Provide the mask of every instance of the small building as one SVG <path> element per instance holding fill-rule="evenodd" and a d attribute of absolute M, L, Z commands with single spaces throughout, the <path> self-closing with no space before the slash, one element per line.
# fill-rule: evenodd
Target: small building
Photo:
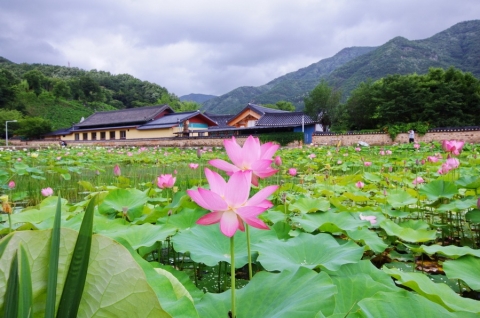
<path fill-rule="evenodd" d="M 304 132 L 304 143 L 311 143 L 313 134 L 315 131 L 315 126 L 316 122 L 307 115 L 302 112 L 292 112 L 269 108 L 250 103 L 236 115 L 230 117 L 226 122 L 226 126 L 213 126 L 209 128 L 209 135 L 213 136 L 238 135 L 244 135 L 277 132 Z"/>
<path fill-rule="evenodd" d="M 180 134 L 186 135 L 195 134 L 195 130 L 204 130 L 216 124 L 215 122 L 198 111 L 177 113 L 167 105 L 152 106 L 126 109 L 102 112 L 96 112 L 84 120 L 74 125 L 68 130 L 69 134 L 62 134 L 62 139 L 68 141 L 88 141 L 105 140 L 128 139 L 142 139 L 168 137 L 174 137 Z"/>

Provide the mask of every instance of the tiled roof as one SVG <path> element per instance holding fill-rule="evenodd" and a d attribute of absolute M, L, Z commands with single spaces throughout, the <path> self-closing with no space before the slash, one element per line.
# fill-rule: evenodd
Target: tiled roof
<path fill-rule="evenodd" d="M 97 112 L 90 116 L 80 123 L 74 125 L 75 127 L 82 128 L 96 126 L 113 125 L 123 125 L 129 123 L 134 124 L 142 124 L 155 118 L 159 114 L 165 111 L 172 112 L 174 111 L 167 105 L 157 105 L 153 106 L 125 109 L 113 111 Z"/>
<path fill-rule="evenodd" d="M 59 129 L 46 134 L 44 135 L 47 136 L 51 136 L 66 135 L 71 133 L 71 128 L 61 128 L 63 129 Z"/>
<path fill-rule="evenodd" d="M 175 113 L 168 114 L 156 120 L 150 121 L 136 129 L 142 130 L 160 128 L 164 128 L 173 127 L 180 124 L 189 119 L 196 116 L 200 116 L 211 125 L 215 125 L 215 123 L 210 117 L 206 116 L 198 111 L 193 111 L 189 112 Z"/>
<path fill-rule="evenodd" d="M 227 114 L 220 114 L 206 113 L 208 112 L 204 113 L 204 114 L 215 122 L 217 123 L 218 127 L 216 125 L 215 128 L 224 128 L 229 127 L 227 124 L 227 122 L 235 115 Z"/>
<path fill-rule="evenodd" d="M 240 113 L 244 111 L 244 110 L 248 108 L 262 115 L 269 113 L 290 113 L 290 112 L 282 110 L 269 108 L 263 106 L 250 103 L 240 112 Z"/>
<path fill-rule="evenodd" d="M 257 121 L 256 126 L 298 126 L 302 125 L 302 119 L 304 126 L 317 123 L 307 115 L 302 112 L 283 112 L 281 113 L 267 113 L 263 116 Z"/>

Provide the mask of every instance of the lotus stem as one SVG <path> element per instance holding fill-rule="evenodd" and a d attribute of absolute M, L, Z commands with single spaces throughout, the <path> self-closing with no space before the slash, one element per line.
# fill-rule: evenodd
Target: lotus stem
<path fill-rule="evenodd" d="M 236 314 L 235 293 L 235 266 L 234 245 L 234 239 L 233 235 L 230 239 L 230 244 L 231 264 L 231 311 L 232 315 L 231 316 L 232 318 L 236 318 Z"/>
<path fill-rule="evenodd" d="M 8 213 L 9 228 L 9 233 L 13 232 L 12 231 L 12 224 L 11 217 L 11 213 Z"/>
<path fill-rule="evenodd" d="M 249 226 L 247 223 L 245 226 L 246 231 L 247 245 L 248 262 L 248 266 L 249 280 L 251 280 L 253 275 L 252 274 L 252 260 L 251 256 L 250 239 L 250 235 Z"/>

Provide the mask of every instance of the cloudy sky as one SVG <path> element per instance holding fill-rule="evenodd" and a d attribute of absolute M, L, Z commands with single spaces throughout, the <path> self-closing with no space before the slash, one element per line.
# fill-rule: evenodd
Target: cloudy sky
<path fill-rule="evenodd" d="M 397 35 L 412 40 L 425 39 L 462 21 L 480 19 L 480 0 L 257 0 L 20 0 L 0 0 L 0 55 L 16 63 L 41 63 L 77 67 L 88 70 L 93 69 L 108 71 L 114 74 L 128 73 L 138 78 L 159 84 L 179 96 L 191 93 L 220 95 L 240 86 L 259 86 L 277 77 L 332 56 L 345 47 L 358 46 L 379 46 Z"/>

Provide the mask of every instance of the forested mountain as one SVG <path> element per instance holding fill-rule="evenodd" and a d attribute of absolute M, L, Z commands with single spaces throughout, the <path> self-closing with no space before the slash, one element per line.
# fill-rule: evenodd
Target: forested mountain
<path fill-rule="evenodd" d="M 465 72 L 471 72 L 475 77 L 480 78 L 480 20 L 474 20 L 460 23 L 425 40 L 410 41 L 401 37 L 397 37 L 389 41 L 375 50 L 357 58 L 337 69 L 326 78 L 327 82 L 343 92 L 343 99 L 349 96 L 351 91 L 368 79 L 376 80 L 389 75 L 398 74 L 402 75 L 411 74 L 426 74 L 431 67 L 447 69 L 452 66 Z"/>
<path fill-rule="evenodd" d="M 197 94 L 191 93 L 193 94 L 190 94 L 182 96 L 179 97 L 180 101 L 188 101 L 195 102 L 201 104 L 210 99 L 217 97 L 218 96 L 213 95 L 201 94 Z"/>
<path fill-rule="evenodd" d="M 170 104 L 174 109 L 185 110 L 199 107 L 194 103 L 182 103 L 175 94 L 170 94 L 166 88 L 150 82 L 140 80 L 128 74 L 114 75 L 108 72 L 93 70 L 88 71 L 77 68 L 42 64 L 16 64 L 0 56 L 0 110 L 9 111 L 16 110 L 24 117 L 39 117 L 51 121 L 53 129 L 68 127 L 77 122 L 83 117 L 87 117 L 96 111 L 138 107 L 159 104 Z"/>
<path fill-rule="evenodd" d="M 303 109 L 303 99 L 306 95 L 310 91 L 323 80 L 342 92 L 342 101 L 346 100 L 353 89 L 368 79 L 376 80 L 392 74 L 426 74 L 430 67 L 447 69 L 452 66 L 466 72 L 471 72 L 475 77 L 480 77 L 480 20 L 475 20 L 460 23 L 427 39 L 411 41 L 401 37 L 397 37 L 376 48 L 354 48 L 344 49 L 331 58 L 322 60 L 308 67 L 278 78 L 265 85 L 257 87 L 240 87 L 228 93 L 203 103 L 203 109 L 209 112 L 220 113 L 234 113 L 251 101 L 259 103 L 275 103 L 280 100 L 290 101 L 299 109 Z"/>
<path fill-rule="evenodd" d="M 210 99 L 202 104 L 202 109 L 209 112 L 218 113 L 235 113 L 244 107 L 247 103 L 251 102 L 265 104 L 274 104 L 278 101 L 282 100 L 291 102 L 297 106 L 303 104 L 303 99 L 307 92 L 311 91 L 318 83 L 321 79 L 325 78 L 334 70 L 357 57 L 367 53 L 375 49 L 374 47 L 353 47 L 344 49 L 331 58 L 325 59 L 306 67 L 277 78 L 266 84 L 258 87 L 247 86 L 238 88 L 228 93 L 215 98 Z"/>

